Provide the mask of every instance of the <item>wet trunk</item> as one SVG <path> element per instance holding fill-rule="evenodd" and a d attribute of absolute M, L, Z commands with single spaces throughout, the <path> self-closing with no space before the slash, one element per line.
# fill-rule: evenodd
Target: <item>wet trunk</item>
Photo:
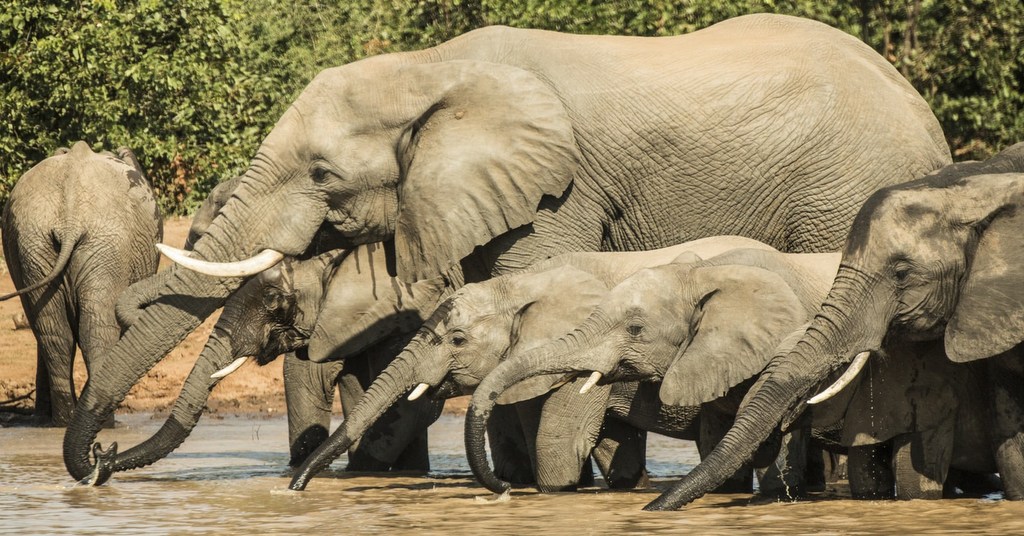
<path fill-rule="evenodd" d="M 419 381 L 411 363 L 414 358 L 408 350 L 401 354 L 376 378 L 360 401 L 336 431 L 308 457 L 292 479 L 289 489 L 299 491 L 304 490 L 312 478 L 325 469 L 357 440 L 400 398 L 413 388 Z"/>
<path fill-rule="evenodd" d="M 596 335 L 607 331 L 611 324 L 603 318 L 593 317 L 571 333 L 551 343 L 499 364 L 478 386 L 473 396 L 465 421 L 465 440 L 467 457 L 474 475 L 483 486 L 495 493 L 502 493 L 510 488 L 510 484 L 498 478 L 490 466 L 485 449 L 485 433 L 490 416 L 499 396 L 507 389 L 519 382 L 540 375 L 572 373 L 589 370 L 583 360 L 578 355 Z"/>
<path fill-rule="evenodd" d="M 218 380 L 210 378 L 212 374 L 225 367 L 233 361 L 230 345 L 225 337 L 215 336 L 211 337 L 187 378 L 168 418 L 159 430 L 147 440 L 116 457 L 112 469 L 116 472 L 144 467 L 162 459 L 184 442 L 202 415 L 211 392 Z"/>
<path fill-rule="evenodd" d="M 806 373 L 813 369 L 813 362 L 802 355 L 790 355 L 762 381 L 755 385 L 756 392 L 736 419 L 733 426 L 710 454 L 696 467 L 657 499 L 646 506 L 644 510 L 669 510 L 676 509 L 719 487 L 752 458 L 759 447 L 769 436 L 789 409 L 797 404 L 818 381 L 818 377 Z"/>
<path fill-rule="evenodd" d="M 733 426 L 706 459 L 657 499 L 646 506 L 644 510 L 663 510 L 678 509 L 721 485 L 744 464 L 751 460 L 756 451 L 783 419 L 801 410 L 805 399 L 832 373 L 846 365 L 861 348 L 865 330 L 858 320 L 863 317 L 882 318 L 864 307 L 867 284 L 852 277 L 850 271 L 841 269 L 829 296 L 801 339 L 788 354 L 775 357 L 754 385 Z M 857 312 L 856 318 L 849 315 L 853 311 Z"/>
<path fill-rule="evenodd" d="M 95 470 L 89 459 L 90 446 L 97 436 L 102 424 L 115 410 L 138 380 L 204 320 L 225 302 L 227 298 L 244 281 L 240 279 L 219 280 L 172 265 L 169 272 L 156 275 L 163 280 L 156 299 L 132 320 L 132 325 L 123 334 L 117 344 L 98 360 L 82 393 L 64 437 L 63 448 L 65 465 L 73 479 L 83 480 Z M 259 217 L 247 220 L 242 216 L 242 227 L 225 217 L 219 218 L 216 223 L 196 245 L 195 254 L 200 259 L 219 261 L 235 260 L 253 255 L 260 227 Z M 111 455 L 105 459 L 108 471 Z M 93 474 L 92 483 L 98 483 Z"/>

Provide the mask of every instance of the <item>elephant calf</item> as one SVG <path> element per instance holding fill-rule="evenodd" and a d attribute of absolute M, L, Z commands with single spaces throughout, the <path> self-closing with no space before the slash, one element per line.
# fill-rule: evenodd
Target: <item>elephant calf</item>
<path fill-rule="evenodd" d="M 116 154 L 94 153 L 86 142 L 80 140 L 69 149 L 62 149 L 32 168 L 17 182 L 4 209 L 2 225 L 4 254 L 17 292 L 0 297 L 0 301 L 19 296 L 37 341 L 36 418 L 57 427 L 68 424 L 76 400 L 72 370 L 76 348 L 80 346 L 90 378 L 97 374 L 95 358 L 116 343 L 120 332 L 115 317 L 115 300 L 128 285 L 155 273 L 159 261 L 154 245 L 162 239 L 162 219 L 150 186 L 130 149 L 120 148 Z"/>
<path fill-rule="evenodd" d="M 583 396 L 603 384 L 625 382 L 661 382 L 657 397 L 648 395 L 647 405 L 692 408 L 690 413 L 700 413 L 699 432 L 690 431 L 688 438 L 697 440 L 702 457 L 722 438 L 751 380 L 762 370 L 784 338 L 809 320 L 838 268 L 839 254 L 785 254 L 772 250 L 737 249 L 704 261 L 683 257 L 666 265 L 640 270 L 611 289 L 579 325 L 544 345 L 519 351 L 493 370 L 476 389 L 466 421 L 467 454 L 476 478 L 490 490 L 502 493 L 509 485 L 496 478 L 489 468 L 483 449 L 483 433 L 492 408 L 513 390 L 521 400 L 549 388 L 553 379 L 591 373 L 578 391 Z M 804 474 L 785 475 L 777 487 L 798 489 Z"/>
<path fill-rule="evenodd" d="M 395 402 L 412 389 L 412 399 L 428 392 L 437 399 L 470 392 L 513 347 L 522 347 L 563 333 L 574 325 L 571 319 L 585 317 L 609 288 L 642 267 L 666 264 L 685 252 L 708 256 L 739 247 L 771 248 L 753 240 L 737 237 L 719 237 L 646 252 L 612 253 L 570 253 L 535 264 L 530 270 L 462 287 L 435 311 L 398 358 L 382 374 L 331 439 L 305 462 L 290 487 L 302 490 L 311 478 L 354 442 Z M 526 433 L 520 440 L 526 443 L 533 469 L 523 476 L 520 468 L 505 468 L 506 473 L 516 473 L 523 483 L 535 479 L 542 490 L 560 490 L 575 485 L 604 415 L 609 392 L 600 389 L 584 402 L 569 387 L 545 400 L 514 410 Z M 560 441 L 560 427 L 573 424 L 574 452 L 566 454 L 564 449 L 548 447 L 545 441 Z M 491 429 L 492 450 L 500 451 L 511 440 L 508 430 Z M 609 482 L 637 483 L 642 481 L 642 466 L 634 465 L 627 476 L 609 478 Z M 618 436 L 620 441 L 643 440 L 627 429 Z M 608 476 L 612 467 L 598 458 L 598 464 Z M 314 355 L 312 342 L 310 359 L 324 359 L 323 355 Z M 540 326 L 527 331 L 521 329 L 524 325 Z"/>

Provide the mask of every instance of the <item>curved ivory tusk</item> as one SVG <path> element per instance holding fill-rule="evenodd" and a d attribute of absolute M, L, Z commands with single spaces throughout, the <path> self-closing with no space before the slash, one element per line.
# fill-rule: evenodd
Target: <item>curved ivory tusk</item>
<path fill-rule="evenodd" d="M 221 369 L 214 373 L 209 377 L 212 379 L 220 379 L 225 377 L 234 372 L 242 366 L 248 358 L 246 357 L 240 357 L 227 366 Z"/>
<path fill-rule="evenodd" d="M 585 394 L 591 390 L 597 383 L 601 379 L 602 375 L 599 371 L 593 371 L 590 376 L 586 382 L 581 388 L 579 392 L 581 395 Z"/>
<path fill-rule="evenodd" d="M 858 354 L 848 368 L 840 378 L 826 389 L 808 400 L 807 404 L 816 404 L 824 401 L 834 396 L 844 389 L 847 385 L 853 381 L 866 364 L 870 354 L 867 350 Z"/>
<path fill-rule="evenodd" d="M 430 385 L 426 383 L 419 383 L 411 393 L 408 397 L 408 401 L 413 401 L 417 399 L 425 392 L 429 389 Z"/>
<path fill-rule="evenodd" d="M 275 265 L 284 258 L 284 254 L 271 249 L 266 249 L 254 256 L 244 260 L 234 262 L 222 263 L 205 261 L 192 258 L 188 252 L 162 244 L 156 244 L 156 248 L 164 255 L 174 262 L 184 267 L 203 274 L 220 277 L 244 277 L 257 274 Z"/>

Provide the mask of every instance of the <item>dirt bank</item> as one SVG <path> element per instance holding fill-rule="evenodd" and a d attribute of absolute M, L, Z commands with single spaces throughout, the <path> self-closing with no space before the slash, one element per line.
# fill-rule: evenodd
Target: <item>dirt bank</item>
<path fill-rule="evenodd" d="M 155 366 L 131 391 L 118 410 L 122 413 L 149 412 L 160 414 L 169 410 L 184 380 L 201 350 L 217 318 L 216 314 L 190 335 L 170 355 Z M 285 411 L 282 375 L 282 360 L 279 359 L 261 368 L 250 362 L 236 373 L 223 380 L 213 392 L 208 405 L 210 414 L 226 413 L 239 413 L 253 415 L 275 415 Z M 36 366 L 36 342 L 30 329 L 15 329 L 14 317 L 23 313 L 20 300 L 13 299 L 0 303 L 0 402 L 29 395 L 16 403 L 16 407 L 27 409 L 33 407 Z M 191 220 L 176 218 L 165 221 L 163 242 L 180 248 L 184 243 Z M 76 386 L 80 392 L 86 381 L 86 371 L 80 355 L 76 359 L 74 374 Z M 11 293 L 15 289 L 4 264 L 0 270 L 0 293 Z M 464 412 L 467 400 L 463 397 L 449 402 L 445 410 L 458 413 Z M 166 267 L 166 259 L 162 259 L 161 268 Z M 336 401 L 335 410 L 340 413 L 340 407 Z"/>

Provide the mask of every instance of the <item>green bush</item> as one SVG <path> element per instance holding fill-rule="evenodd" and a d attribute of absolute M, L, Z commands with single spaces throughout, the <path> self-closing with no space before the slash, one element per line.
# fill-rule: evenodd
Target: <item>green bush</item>
<path fill-rule="evenodd" d="M 1024 52 L 1019 44 L 1024 33 L 1024 4 L 1016 0 L 905 0 L 814 1 L 808 0 L 448 0 L 329 0 L 288 2 L 273 0 L 81 1 L 76 8 L 51 0 L 9 0 L 0 14 L 0 158 L 0 201 L 4 201 L 17 177 L 57 148 L 85 138 L 98 150 L 128 145 L 137 151 L 168 215 L 190 213 L 216 182 L 240 172 L 283 110 L 319 70 L 378 53 L 425 48 L 486 24 L 502 24 L 573 32 L 636 35 L 670 35 L 693 31 L 727 18 L 753 12 L 786 13 L 818 19 L 860 37 L 894 63 L 934 107 L 957 157 L 982 158 L 1015 141 L 1024 140 Z"/>

